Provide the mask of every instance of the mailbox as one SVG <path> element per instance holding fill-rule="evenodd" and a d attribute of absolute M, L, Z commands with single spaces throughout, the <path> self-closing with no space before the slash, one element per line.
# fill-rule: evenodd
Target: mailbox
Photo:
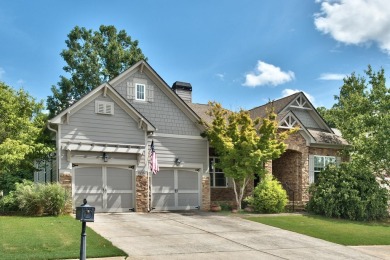
<path fill-rule="evenodd" d="M 76 207 L 76 219 L 81 221 L 82 222 L 94 222 L 94 217 L 95 207 L 93 207 L 87 204 L 87 202 L 84 198 L 84 204 L 78 207 Z"/>

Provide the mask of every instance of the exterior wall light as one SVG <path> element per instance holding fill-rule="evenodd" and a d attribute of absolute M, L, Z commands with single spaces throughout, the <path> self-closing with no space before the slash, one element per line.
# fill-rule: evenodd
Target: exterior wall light
<path fill-rule="evenodd" d="M 179 158 L 176 158 L 175 160 L 175 164 L 176 166 L 180 166 L 182 162 Z"/>
<path fill-rule="evenodd" d="M 104 152 L 102 157 L 104 162 L 108 162 L 108 158 L 109 160 L 107 153 Z"/>

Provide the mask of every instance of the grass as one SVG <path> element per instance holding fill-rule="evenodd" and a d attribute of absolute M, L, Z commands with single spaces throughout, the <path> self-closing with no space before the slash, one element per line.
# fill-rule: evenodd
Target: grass
<path fill-rule="evenodd" d="M 295 215 L 293 216 L 275 216 L 253 217 L 248 217 L 247 219 L 268 225 L 295 232 L 318 238 L 339 244 L 352 246 L 363 245 L 390 245 L 390 222 L 389 220 L 381 222 L 361 222 L 327 218 L 319 216 L 303 215 Z"/>
<path fill-rule="evenodd" d="M 11 216 L 0 216 L 0 259 L 60 259 L 79 258 L 80 249 L 81 227 L 81 223 L 70 216 L 50 217 L 33 217 Z M 121 256 L 128 256 L 125 252 L 115 247 L 108 241 L 89 228 L 87 223 L 86 239 L 87 247 L 87 258 L 98 257 Z"/>

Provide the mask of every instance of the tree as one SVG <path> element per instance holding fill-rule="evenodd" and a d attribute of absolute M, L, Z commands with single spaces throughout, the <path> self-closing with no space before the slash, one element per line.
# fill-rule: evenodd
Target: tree
<path fill-rule="evenodd" d="M 340 90 L 340 95 L 335 97 L 337 102 L 332 109 L 333 118 L 338 129 L 340 129 L 344 137 L 352 146 L 350 152 L 351 160 L 358 160 L 363 165 L 368 165 L 377 176 L 383 176 L 390 173 L 390 90 L 386 85 L 385 74 L 383 68 L 375 73 L 369 65 L 367 72 L 365 71 L 368 81 L 363 76 L 358 76 L 354 73 L 344 79 L 344 83 Z"/>
<path fill-rule="evenodd" d="M 15 180 L 15 178 L 10 178 L 3 176 L 9 174 L 26 176 L 20 172 L 28 171 L 31 175 L 32 171 L 33 159 L 38 157 L 50 151 L 50 147 L 43 141 L 42 134 L 45 127 L 47 116 L 42 113 L 44 103 L 35 101 L 28 93 L 21 89 L 16 91 L 0 81 L 0 176 L 2 180 L 10 179 Z M 5 185 L 3 181 L 0 181 L 0 184 Z M 1 185 L 0 191 L 5 188 Z"/>
<path fill-rule="evenodd" d="M 60 80 L 56 85 L 51 88 L 53 95 L 48 97 L 47 101 L 47 105 L 51 118 L 71 105 L 94 88 L 115 77 L 134 64 L 139 61 L 146 58 L 139 47 L 137 40 L 132 41 L 130 36 L 123 30 L 117 31 L 114 26 L 107 26 L 101 25 L 98 31 L 87 30 L 86 28 L 77 26 L 68 34 L 68 38 L 65 42 L 68 47 L 60 53 L 67 65 L 63 68 L 65 72 L 70 74 L 70 79 L 64 76 L 60 76 Z"/>
<path fill-rule="evenodd" d="M 315 110 L 317 110 L 324 120 L 325 120 L 329 127 L 334 128 L 336 128 L 336 125 L 333 112 L 334 111 L 331 107 L 331 109 L 327 109 L 326 107 L 319 107 Z"/>
<path fill-rule="evenodd" d="M 264 164 L 268 161 L 280 157 L 287 147 L 283 141 L 287 138 L 289 131 L 279 132 L 276 120 L 276 114 L 272 112 L 269 113 L 267 118 L 252 120 L 249 115 L 248 111 L 241 110 L 238 112 L 233 112 L 223 109 L 219 103 L 213 103 L 209 102 L 210 107 L 208 114 L 213 118 L 212 125 L 202 122 L 206 127 L 206 131 L 202 134 L 210 140 L 210 145 L 216 150 L 220 161 L 217 166 L 223 169 L 226 176 L 231 177 L 233 181 L 233 186 L 238 210 L 241 210 L 241 203 L 248 183 L 253 179 L 255 175 L 264 176 L 265 172 Z"/>

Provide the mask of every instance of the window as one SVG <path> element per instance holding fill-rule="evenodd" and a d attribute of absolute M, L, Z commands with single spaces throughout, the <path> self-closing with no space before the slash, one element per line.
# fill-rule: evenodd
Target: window
<path fill-rule="evenodd" d="M 215 167 L 216 163 L 220 162 L 219 161 L 218 157 L 211 157 L 209 158 L 210 178 L 210 186 L 213 187 L 227 187 L 228 183 L 227 184 L 227 179 L 222 169 L 218 168 Z"/>
<path fill-rule="evenodd" d="M 127 98 L 130 100 L 153 102 L 154 102 L 154 86 L 149 84 L 148 85 L 146 80 L 139 79 L 135 79 L 138 81 L 133 82 L 129 81 L 128 83 L 127 81 Z"/>
<path fill-rule="evenodd" d="M 143 84 L 136 84 L 136 100 L 145 100 L 145 85 Z"/>
<path fill-rule="evenodd" d="M 96 100 L 95 103 L 95 112 L 99 114 L 114 115 L 114 104 L 113 102 L 109 102 Z"/>
<path fill-rule="evenodd" d="M 330 164 L 336 164 L 337 162 L 336 157 L 332 156 L 320 156 L 314 155 L 316 156 L 312 156 L 313 160 L 312 166 L 309 168 L 312 168 L 310 172 L 311 172 L 310 177 L 310 183 L 317 182 L 320 172 L 325 169 L 326 166 Z"/>

